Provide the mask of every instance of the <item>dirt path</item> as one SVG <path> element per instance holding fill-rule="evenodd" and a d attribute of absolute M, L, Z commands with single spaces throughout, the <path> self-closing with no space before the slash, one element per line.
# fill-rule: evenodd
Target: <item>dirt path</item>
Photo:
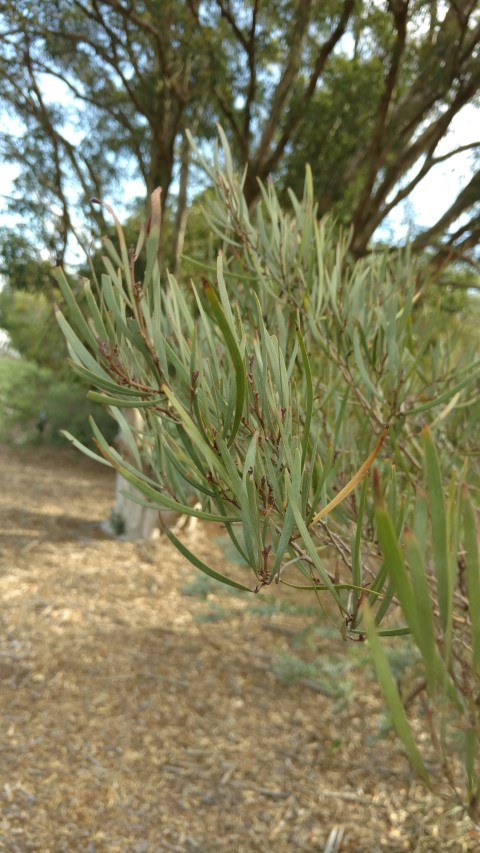
<path fill-rule="evenodd" d="M 276 587 L 256 596 L 235 595 L 206 583 L 165 540 L 150 544 L 113 541 L 102 535 L 97 525 L 109 514 L 113 493 L 113 474 L 72 452 L 1 449 L 0 588 L 1 592 L 0 671 L 1 683 L 0 850 L 15 853 L 165 853 L 169 851 L 211 853 L 322 851 L 333 827 L 343 827 L 342 851 L 480 851 L 480 836 L 474 827 L 415 782 L 392 734 L 386 729 L 383 712 L 363 650 L 344 649 L 331 631 L 299 633 L 320 621 L 316 611 L 292 612 L 292 599 Z M 203 529 L 194 545 L 204 557 L 225 563 L 216 530 Z"/>

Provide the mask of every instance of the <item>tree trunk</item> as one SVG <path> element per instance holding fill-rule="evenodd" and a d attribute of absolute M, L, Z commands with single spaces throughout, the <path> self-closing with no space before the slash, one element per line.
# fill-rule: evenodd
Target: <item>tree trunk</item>
<path fill-rule="evenodd" d="M 191 155 L 191 150 L 189 142 L 184 131 L 182 135 L 181 152 L 181 165 L 178 197 L 173 240 L 173 271 L 174 275 L 178 275 L 183 248 L 188 215 L 187 202 L 187 194 L 189 170 Z M 190 132 L 195 133 L 195 127 L 192 127 Z"/>
<path fill-rule="evenodd" d="M 129 498 L 134 497 L 142 498 L 141 493 L 117 472 L 115 487 L 115 496 L 114 505 L 109 519 L 101 526 L 105 532 L 128 539 L 141 540 L 152 538 L 158 534 L 159 522 L 159 511 L 142 506 Z M 145 423 L 139 409 L 123 409 L 123 415 L 131 436 L 140 450 L 143 444 L 148 441 L 145 431 Z M 116 439 L 117 448 L 124 459 L 131 464 L 135 464 L 135 459 L 130 448 L 128 437 L 122 424 Z"/>
<path fill-rule="evenodd" d="M 132 501 L 128 496 L 144 497 L 132 485 L 119 474 L 117 474 L 115 488 L 115 500 L 110 518 L 102 524 L 102 529 L 109 534 L 132 540 L 148 540 L 159 536 L 159 515 L 158 511 L 140 505 Z"/>
<path fill-rule="evenodd" d="M 115 496 L 114 505 L 109 519 L 101 524 L 101 528 L 108 534 L 131 540 L 148 540 L 159 537 L 162 527 L 166 526 L 175 531 L 182 530 L 186 533 L 193 534 L 197 525 L 198 519 L 194 516 L 186 515 L 170 510 L 158 510 L 147 507 L 135 502 L 135 498 L 144 499 L 143 495 L 121 475 L 117 472 L 115 487 Z M 142 445 L 149 445 L 149 439 L 145 432 L 145 424 L 139 409 L 123 409 L 123 414 L 138 447 L 142 451 Z M 121 430 L 116 441 L 117 447 L 123 458 L 131 464 L 136 464 L 127 441 Z M 202 507 L 195 496 L 189 503 L 192 508 L 199 509 Z"/>

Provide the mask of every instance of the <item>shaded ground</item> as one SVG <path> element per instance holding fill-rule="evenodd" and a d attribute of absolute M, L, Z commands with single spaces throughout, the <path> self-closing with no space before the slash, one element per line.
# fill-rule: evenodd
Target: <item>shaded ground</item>
<path fill-rule="evenodd" d="M 254 596 L 233 595 L 204 581 L 167 542 L 129 543 L 108 540 L 97 528 L 112 506 L 113 474 L 70 451 L 0 449 L 2 487 L 0 498 L 0 587 L 2 602 L 0 629 L 0 806 L 0 850 L 10 852 L 73 853 L 181 853 L 322 851 L 334 826 L 344 829 L 340 851 L 480 851 L 479 829 L 416 783 L 387 725 L 364 649 L 342 646 L 332 631 L 299 633 L 320 620 L 316 611 L 292 612 L 293 598 L 276 586 Z M 218 530 L 202 529 L 194 545 L 202 556 L 224 563 Z"/>

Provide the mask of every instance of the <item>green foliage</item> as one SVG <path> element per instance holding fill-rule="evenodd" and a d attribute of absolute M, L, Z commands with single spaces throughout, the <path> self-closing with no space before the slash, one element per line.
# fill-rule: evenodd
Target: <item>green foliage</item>
<path fill-rule="evenodd" d="M 1 260 L 0 273 L 4 276 L 10 290 L 41 294 L 47 299 L 52 299 L 57 291 L 55 278 L 51 263 L 42 259 L 37 253 L 34 245 L 21 234 L 3 227 L 0 231 L 0 256 Z"/>
<path fill-rule="evenodd" d="M 20 444 L 41 441 L 57 444 L 65 442 L 60 430 L 67 429 L 72 431 L 87 445 L 91 440 L 91 433 L 88 423 L 88 417 L 94 414 L 109 441 L 114 439 L 115 423 L 104 410 L 85 399 L 85 390 L 78 382 L 71 379 L 58 379 L 56 372 L 24 359 L 14 359 L 3 356 L 0 360 L 0 442 Z"/>
<path fill-rule="evenodd" d="M 100 455 L 138 489 L 146 503 L 223 523 L 232 545 L 254 578 L 243 583 L 208 566 L 169 530 L 169 539 L 203 574 L 239 590 L 258 592 L 273 581 L 311 592 L 313 601 L 326 602 L 342 638 L 363 642 L 367 632 L 394 723 L 414 766 L 425 781 L 430 779 L 393 679 L 381 638 L 410 633 L 423 659 L 428 695 L 442 696 L 460 715 L 460 728 L 468 720 L 470 757 L 476 744 L 456 663 L 458 639 L 455 618 L 460 527 L 458 486 L 466 478 L 461 451 L 452 444 L 448 457 L 439 456 L 424 420 L 430 420 L 438 444 L 446 441 L 445 426 L 452 409 L 472 403 L 480 365 L 442 336 L 432 337 L 416 307 L 423 272 L 407 250 L 396 255 L 383 251 L 355 261 L 349 252 L 350 234 L 339 234 L 329 220 L 318 221 L 309 169 L 301 199 L 290 193 L 290 211 L 283 210 L 273 183 L 260 187 L 262 202 L 253 213 L 249 209 L 222 130 L 222 150 L 211 165 L 196 153 L 216 189 L 205 216 L 221 247 L 216 264 L 183 289 L 170 274 L 162 282 L 158 258 L 161 217 L 159 192 L 152 196 L 149 234 L 142 233 L 135 253 L 130 252 L 120 225 L 115 219 L 116 242 L 105 241 L 106 259 L 97 302 L 87 283 L 82 295 L 85 314 L 63 272 L 57 274 L 69 317 L 57 312 L 74 370 L 94 388 L 91 399 L 113 408 L 138 408 L 142 426 L 126 427 L 131 449 L 141 443 L 149 460 L 145 471 L 137 452 L 130 461 L 111 447 L 95 422 L 91 422 Z M 377 467 L 373 504 L 365 478 L 374 462 Z M 141 252 L 144 275 L 141 283 L 134 269 Z M 201 500 L 202 511 L 187 503 L 192 492 Z M 473 602 L 478 594 L 471 569 L 468 576 Z M 390 613 L 399 602 L 403 616 L 399 623 Z M 468 761 L 470 778 L 476 780 L 473 759 Z M 425 557 L 432 553 L 433 571 Z M 471 529 L 467 549 L 473 550 Z"/>
<path fill-rule="evenodd" d="M 307 661 L 298 656 L 283 650 L 279 650 L 275 657 L 273 665 L 273 673 L 278 680 L 284 684 L 302 683 L 310 686 L 334 700 L 341 700 L 343 705 L 352 691 L 352 685 L 347 673 L 353 664 L 344 655 L 342 659 Z"/>
<path fill-rule="evenodd" d="M 479 653 L 480 629 L 480 597 L 477 523 L 468 490 L 455 482 L 443 493 L 439 461 L 430 432 L 425 428 L 423 435 L 425 469 L 424 492 L 419 494 L 416 502 L 413 531 L 406 527 L 400 542 L 384 500 L 378 479 L 375 485 L 375 514 L 379 540 L 394 594 L 401 606 L 422 662 L 424 677 L 417 690 L 430 743 L 436 754 L 422 757 L 416 743 L 415 730 L 408 720 L 395 677 L 379 638 L 368 604 L 364 604 L 365 625 L 378 677 L 396 729 L 412 763 L 426 782 L 433 786 L 436 774 L 427 768 L 428 761 L 434 758 L 440 771 L 457 797 L 462 797 L 462 787 L 452 755 L 462 765 L 467 783 L 467 803 L 471 815 L 476 817 L 480 790 L 480 767 L 478 762 L 480 733 L 478 698 L 480 691 Z"/>
<path fill-rule="evenodd" d="M 206 220 L 204 209 L 214 197 L 214 191 L 212 187 L 199 194 L 192 202 L 188 210 L 187 226 L 182 257 L 182 262 L 177 274 L 180 282 L 189 282 L 191 278 L 197 279 L 201 268 L 201 264 L 205 264 L 207 269 L 212 267 L 215 263 L 217 252 L 222 245 L 222 239 L 213 233 Z"/>
<path fill-rule="evenodd" d="M 344 562 L 350 567 L 361 556 L 339 532 L 360 521 L 368 530 L 371 520 L 363 499 L 360 519 L 354 491 L 379 451 L 388 427 L 392 452 L 406 484 L 415 482 L 422 463 L 415 432 L 428 411 L 436 409 L 469 385 L 479 367 L 453 360 L 451 353 L 429 349 L 424 329 L 414 328 L 416 271 L 408 252 L 395 258 L 382 253 L 354 263 L 348 253 L 348 234 L 337 243 L 331 224 L 317 222 L 310 172 L 300 201 L 291 194 L 292 214 L 282 211 L 272 184 L 262 190 L 263 202 L 252 220 L 223 139 L 224 170 L 202 161 L 217 189 L 207 215 L 211 229 L 223 240 L 223 252 L 210 278 L 185 294 L 171 275 L 160 288 L 157 258 L 161 216 L 158 194 L 152 200 L 151 230 L 145 245 L 143 286 L 132 271 L 135 262 L 117 221 L 118 250 L 105 240 L 107 274 L 102 277 L 100 312 L 86 289 L 83 294 L 91 317 L 87 323 L 63 274 L 58 276 L 72 325 L 58 313 L 75 369 L 97 389 L 91 398 L 110 406 L 140 407 L 152 451 L 153 479 L 120 459 L 95 431 L 102 452 L 148 499 L 183 510 L 193 489 L 208 508 L 205 516 L 223 521 L 238 552 L 254 572 L 260 586 L 283 573 L 284 561 L 329 591 L 345 617 L 354 617 L 323 563 L 318 546 L 336 548 L 336 535 L 341 536 Z M 406 511 L 400 500 L 401 483 L 390 473 L 391 502 L 400 522 Z M 327 525 L 325 508 L 336 494 L 343 498 Z M 242 543 L 234 532 L 241 519 L 243 530 Z M 432 371 L 425 371 L 426 351 L 431 355 Z M 356 567 L 359 593 L 363 577 Z"/>
<path fill-rule="evenodd" d="M 52 304 L 42 292 L 34 293 L 22 290 L 16 291 L 7 288 L 0 292 L 0 327 L 4 328 L 9 334 L 13 348 L 29 361 L 34 361 L 40 366 L 60 369 L 64 362 L 66 351 L 64 340 L 55 321 Z"/>
<path fill-rule="evenodd" d="M 349 225 L 361 189 L 365 181 L 367 164 L 357 170 L 352 180 L 344 181 L 344 175 L 352 159 L 368 142 L 371 135 L 383 86 L 383 66 L 380 57 L 373 56 L 348 58 L 340 55 L 332 59 L 324 76 L 324 82 L 308 106 L 301 146 L 294 146 L 288 153 L 282 166 L 282 183 L 298 192 L 302 190 L 306 162 L 310 164 L 314 177 L 314 190 L 322 212 L 332 210 L 337 220 L 343 224 Z"/>
<path fill-rule="evenodd" d="M 433 348 L 439 352 L 451 348 L 451 357 L 469 359 L 473 365 L 480 357 L 480 339 L 478 333 L 480 325 L 480 294 L 478 290 L 478 277 L 465 270 L 450 268 L 441 274 L 438 286 L 426 288 L 417 302 L 414 317 L 416 328 L 429 328 Z M 433 425 L 435 439 L 441 458 L 450 459 L 460 456 L 469 458 L 469 479 L 480 486 L 480 380 L 478 376 L 471 387 L 468 400 L 456 400 L 439 430 Z M 429 369 L 428 354 L 425 354 L 425 367 Z"/>

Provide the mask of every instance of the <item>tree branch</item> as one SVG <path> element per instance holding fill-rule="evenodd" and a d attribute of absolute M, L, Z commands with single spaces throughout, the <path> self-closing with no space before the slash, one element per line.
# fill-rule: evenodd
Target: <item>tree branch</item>
<path fill-rule="evenodd" d="M 274 93 L 269 109 L 269 115 L 264 127 L 254 159 L 254 170 L 258 175 L 262 170 L 262 166 L 266 159 L 272 140 L 279 125 L 282 112 L 292 94 L 292 88 L 301 63 L 303 46 L 306 36 L 310 19 L 310 13 L 313 0 L 299 0 L 296 5 L 295 22 L 293 26 L 290 46 L 286 62 L 281 76 Z"/>
<path fill-rule="evenodd" d="M 480 148 L 480 141 L 474 141 L 476 142 L 469 143 L 459 146 L 451 151 L 439 156 L 433 158 L 432 162 L 432 166 L 436 165 L 449 159 L 461 153 L 479 148 Z"/>
<path fill-rule="evenodd" d="M 477 204 L 480 198 L 480 171 L 477 171 L 452 204 L 444 214 L 438 219 L 436 223 L 417 237 L 413 243 L 415 249 L 423 248 L 429 245 L 451 225 L 462 214 Z M 462 225 L 462 229 L 457 234 L 457 236 L 464 231 L 466 227 Z M 450 241 L 455 240 L 455 235 L 450 235 Z"/>
<path fill-rule="evenodd" d="M 246 143 L 246 149 L 244 158 L 246 162 L 250 146 L 252 107 L 255 100 L 257 83 L 256 58 L 256 29 L 259 0 L 254 0 L 252 15 L 251 25 L 249 33 L 247 54 L 249 71 L 249 83 L 247 91 L 246 102 L 244 110 L 244 125 L 243 130 Z"/>
<path fill-rule="evenodd" d="M 379 104 L 376 123 L 369 146 L 369 167 L 353 218 L 353 230 L 358 226 L 358 221 L 363 215 L 365 207 L 371 195 L 375 180 L 383 160 L 382 146 L 386 128 L 387 119 L 391 108 L 395 87 L 399 74 L 401 58 L 405 50 L 407 29 L 409 0 L 389 0 L 388 5 L 393 14 L 396 31 L 396 37 L 393 49 L 389 68 L 385 79 L 383 92 Z"/>
<path fill-rule="evenodd" d="M 428 173 L 435 163 L 432 154 L 454 117 L 464 105 L 470 101 L 480 87 L 480 68 L 458 91 L 451 104 L 439 117 L 427 127 L 413 143 L 397 153 L 396 157 L 386 169 L 375 192 L 364 203 L 362 208 L 357 204 L 354 220 L 354 235 L 352 241 L 352 251 L 356 254 L 363 254 L 371 236 L 388 211 L 394 208 L 392 204 L 385 205 L 385 200 L 400 178 L 427 152 L 427 157 L 424 165 L 421 169 L 417 180 L 413 179 L 411 190 Z M 399 201 L 407 195 L 401 190 L 399 194 Z"/>
<path fill-rule="evenodd" d="M 238 25 L 233 14 L 229 1 L 225 2 L 222 0 L 216 0 L 221 16 L 228 22 L 238 41 L 239 41 L 247 55 L 249 51 L 249 40 L 247 39 Z"/>
<path fill-rule="evenodd" d="M 41 72 L 57 79 L 64 83 L 73 95 L 80 101 L 94 107 L 95 109 L 104 111 L 129 134 L 129 143 L 137 159 L 140 172 L 146 182 L 146 176 L 143 153 L 137 143 L 136 138 L 137 129 L 130 123 L 124 112 L 114 108 L 104 101 L 100 106 L 98 101 L 91 95 L 82 93 L 65 75 L 37 59 L 35 62 L 36 69 Z"/>
<path fill-rule="evenodd" d="M 312 72 L 302 95 L 299 95 L 299 107 L 290 111 L 284 123 L 282 132 L 272 152 L 268 156 L 268 151 L 277 127 L 280 122 L 279 101 L 276 101 L 270 112 L 270 120 L 264 131 L 261 141 L 249 170 L 253 173 L 247 180 L 250 190 L 248 199 L 251 204 L 258 194 L 257 176 L 263 179 L 276 168 L 287 145 L 305 120 L 305 106 L 312 98 L 319 78 L 322 73 L 329 57 L 344 34 L 355 5 L 355 0 L 344 0 L 342 11 L 337 25 L 327 40 L 322 46 L 319 52 Z"/>

